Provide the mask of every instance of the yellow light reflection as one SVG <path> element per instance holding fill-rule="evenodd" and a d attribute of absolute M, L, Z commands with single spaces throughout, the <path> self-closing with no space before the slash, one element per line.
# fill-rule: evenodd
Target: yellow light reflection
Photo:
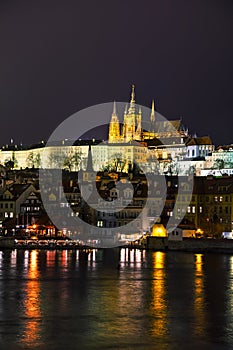
<path fill-rule="evenodd" d="M 40 336 L 39 333 L 39 329 L 38 325 L 40 321 L 41 315 L 39 295 L 40 295 L 40 284 L 38 278 L 39 278 L 38 263 L 38 251 L 32 250 L 29 254 L 29 259 L 28 276 L 27 274 L 28 281 L 26 285 L 26 294 L 24 298 L 23 304 L 23 309 L 26 320 L 25 328 L 21 338 L 21 344 L 27 346 L 32 346 L 39 345 Z"/>
<path fill-rule="evenodd" d="M 154 336 L 161 337 L 167 334 L 168 330 L 167 324 L 168 322 L 167 318 L 168 316 L 167 306 L 166 299 L 166 288 L 165 281 L 166 279 L 165 260 L 166 253 L 162 252 L 154 252 L 153 255 L 153 269 L 152 292 L 152 303 L 151 303 L 153 318 L 153 326 L 152 330 Z"/>
<path fill-rule="evenodd" d="M 194 287 L 194 309 L 196 321 L 195 324 L 195 333 L 199 335 L 204 335 L 205 327 L 205 316 L 206 318 L 205 311 L 204 291 L 203 266 L 203 254 L 195 254 L 195 266 Z"/>
<path fill-rule="evenodd" d="M 228 306 L 228 310 L 230 310 L 232 315 L 233 309 L 233 292 L 232 294 L 233 288 L 233 256 L 230 256 L 229 259 L 230 259 L 229 262 L 229 268 L 230 266 L 229 273 L 229 280 L 228 278 L 229 284 L 229 288 L 231 292 L 229 293 Z"/>

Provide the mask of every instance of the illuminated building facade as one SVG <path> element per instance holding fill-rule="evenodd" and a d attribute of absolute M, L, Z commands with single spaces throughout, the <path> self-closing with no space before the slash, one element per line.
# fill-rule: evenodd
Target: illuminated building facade
<path fill-rule="evenodd" d="M 161 174 L 180 175 L 186 175 L 193 171 L 196 176 L 209 174 L 211 169 L 220 170 L 227 167 L 226 174 L 233 174 L 233 168 L 232 145 L 228 146 L 222 147 L 214 151 L 214 146 L 209 136 L 199 137 L 189 135 L 188 129 L 184 126 L 181 119 L 171 120 L 160 120 L 156 111 L 154 102 L 153 100 L 149 120 L 146 124 L 148 130 L 144 129 L 145 122 L 141 107 L 136 104 L 135 93 L 135 88 L 133 84 L 132 88 L 130 102 L 125 108 L 123 115 L 123 120 L 121 123 L 117 111 L 116 103 L 113 104 L 113 110 L 109 125 L 108 140 L 102 141 L 76 141 L 72 146 L 65 140 L 50 145 L 42 143 L 31 147 L 23 149 L 13 144 L 3 147 L 0 151 L 0 164 L 13 163 L 13 169 L 37 168 L 41 167 L 48 168 L 65 168 L 72 171 L 86 170 L 89 150 L 91 144 L 92 162 L 94 171 L 100 171 L 108 168 L 112 170 L 128 172 L 132 168 L 134 163 L 142 165 L 149 171 Z"/>

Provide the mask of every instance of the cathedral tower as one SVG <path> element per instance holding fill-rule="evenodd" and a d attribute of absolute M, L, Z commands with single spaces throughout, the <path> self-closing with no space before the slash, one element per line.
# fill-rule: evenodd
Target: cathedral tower
<path fill-rule="evenodd" d="M 124 119 L 123 136 L 124 142 L 128 142 L 134 140 L 141 140 L 141 117 L 142 119 L 141 110 L 138 114 L 136 111 L 135 98 L 135 87 L 136 86 L 132 85 L 132 89 L 131 96 L 130 105 L 128 111 L 126 110 L 124 115 Z"/>
<path fill-rule="evenodd" d="M 116 143 L 120 142 L 120 136 L 121 138 L 120 131 L 120 125 L 116 110 L 116 102 L 114 101 L 113 107 L 113 111 L 110 123 L 109 130 L 109 138 L 108 136 L 109 143 Z"/>

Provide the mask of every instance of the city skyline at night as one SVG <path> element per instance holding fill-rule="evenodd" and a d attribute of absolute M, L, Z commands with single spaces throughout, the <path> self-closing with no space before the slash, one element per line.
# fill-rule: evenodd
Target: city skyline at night
<path fill-rule="evenodd" d="M 128 94 L 128 86 L 134 81 L 142 105 L 150 107 L 153 98 L 159 112 L 170 119 L 183 117 L 192 134 L 211 135 L 215 146 L 232 143 L 231 120 L 233 112 L 232 83 L 232 72 L 233 49 L 231 37 L 232 29 L 232 1 L 191 1 L 187 3 L 179 0 L 175 4 L 170 1 L 148 1 L 141 11 L 141 1 L 127 2 L 123 5 L 104 1 L 101 7 L 96 3 L 89 4 L 89 1 L 81 4 L 73 0 L 69 4 L 63 1 L 42 2 L 35 7 L 29 0 L 2 4 L 0 27 L 2 35 L 0 65 L 1 80 L 0 85 L 1 144 L 8 144 L 11 137 L 17 144 L 30 144 L 47 138 L 56 127 L 70 115 L 89 106 L 112 101 L 125 101 Z"/>

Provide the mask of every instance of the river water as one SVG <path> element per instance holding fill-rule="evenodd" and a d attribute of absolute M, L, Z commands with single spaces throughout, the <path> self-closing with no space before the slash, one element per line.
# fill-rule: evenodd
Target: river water
<path fill-rule="evenodd" d="M 66 251 L 26 250 L 0 251 L 0 349 L 6 350 L 29 349 L 128 349 L 233 349 L 233 256 L 220 254 L 199 254 L 175 252 L 152 252 L 124 249 L 94 251 L 88 254 L 80 251 Z"/>

